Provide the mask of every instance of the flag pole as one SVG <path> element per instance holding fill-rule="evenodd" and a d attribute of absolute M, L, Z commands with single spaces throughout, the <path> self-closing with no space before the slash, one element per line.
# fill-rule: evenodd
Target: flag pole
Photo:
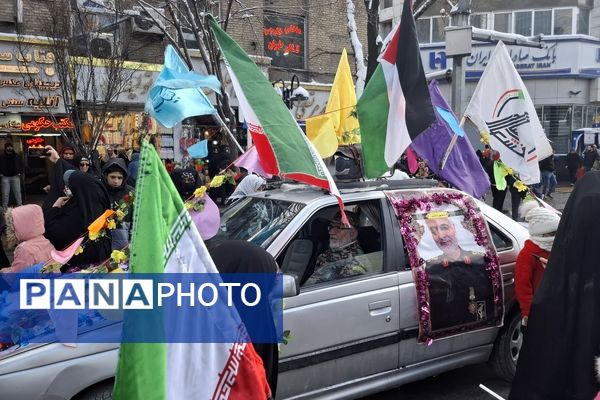
<path fill-rule="evenodd" d="M 226 131 L 230 138 L 235 144 L 240 152 L 240 153 L 244 153 L 244 151 L 240 144 L 238 142 L 233 134 L 229 129 L 218 113 L 214 113 L 216 114 L 212 114 L 214 119 L 215 119 L 220 126 Z"/>
<path fill-rule="evenodd" d="M 448 158 L 454 147 L 458 139 L 458 136 L 455 132 L 445 152 L 443 157 L 441 159 L 439 165 L 439 169 L 441 170 L 444 168 Z M 460 127 L 462 128 L 465 122 L 465 118 L 464 115 L 461 119 L 460 123 Z"/>

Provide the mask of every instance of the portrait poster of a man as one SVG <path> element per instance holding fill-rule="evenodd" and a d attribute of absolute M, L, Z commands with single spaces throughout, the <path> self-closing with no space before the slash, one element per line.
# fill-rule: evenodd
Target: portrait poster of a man
<path fill-rule="evenodd" d="M 493 303 L 493 290 L 484 259 L 485 249 L 477 244 L 473 233 L 466 229 L 463 212 L 452 205 L 442 205 L 439 209 L 415 215 L 419 228 L 419 239 L 417 249 L 420 255 L 425 261 L 425 267 L 429 281 L 429 297 L 431 328 L 432 332 L 447 330 L 495 319 Z"/>

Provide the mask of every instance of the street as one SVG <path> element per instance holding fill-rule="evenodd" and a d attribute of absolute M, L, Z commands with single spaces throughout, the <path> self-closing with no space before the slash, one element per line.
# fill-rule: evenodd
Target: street
<path fill-rule="evenodd" d="M 510 390 L 510 385 L 506 382 L 495 377 L 492 371 L 488 368 L 486 364 L 478 364 L 458 369 L 433 377 L 405 385 L 397 389 L 391 390 L 372 396 L 365 397 L 360 400 L 461 400 L 465 399 L 474 400 L 490 400 L 495 398 L 479 387 L 482 384 L 506 399 Z"/>

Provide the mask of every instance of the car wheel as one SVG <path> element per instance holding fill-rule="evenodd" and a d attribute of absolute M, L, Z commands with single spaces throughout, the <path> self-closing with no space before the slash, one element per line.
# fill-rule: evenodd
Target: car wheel
<path fill-rule="evenodd" d="M 510 314 L 508 319 L 508 323 L 502 328 L 496 340 L 490 361 L 491 367 L 496 374 L 501 378 L 511 383 L 516 370 L 516 365 L 523 341 L 523 333 L 521 329 L 521 321 L 520 314 L 518 311 Z"/>
<path fill-rule="evenodd" d="M 97 384 L 85 390 L 73 398 L 73 400 L 112 400 L 112 393 L 114 384 L 114 380 L 109 380 Z"/>

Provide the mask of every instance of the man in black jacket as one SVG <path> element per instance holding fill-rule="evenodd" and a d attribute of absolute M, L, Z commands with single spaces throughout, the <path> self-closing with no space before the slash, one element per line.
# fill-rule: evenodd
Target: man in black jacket
<path fill-rule="evenodd" d="M 12 190 L 18 207 L 22 205 L 21 188 L 21 176 L 23 169 L 21 157 L 14 150 L 13 143 L 7 142 L 5 146 L 4 154 L 0 158 L 0 173 L 2 177 L 2 205 L 3 209 L 7 209 L 11 190 Z"/>
<path fill-rule="evenodd" d="M 576 181 L 577 170 L 582 166 L 581 158 L 573 147 L 567 155 L 566 162 L 569 173 L 571 184 L 572 187 Z"/>
<path fill-rule="evenodd" d="M 555 169 L 554 164 L 554 154 L 551 154 L 550 156 L 544 159 L 539 162 L 539 167 L 541 176 L 541 180 L 542 192 L 546 197 L 552 199 L 552 193 L 554 192 L 557 182 L 556 177 L 554 174 Z"/>

